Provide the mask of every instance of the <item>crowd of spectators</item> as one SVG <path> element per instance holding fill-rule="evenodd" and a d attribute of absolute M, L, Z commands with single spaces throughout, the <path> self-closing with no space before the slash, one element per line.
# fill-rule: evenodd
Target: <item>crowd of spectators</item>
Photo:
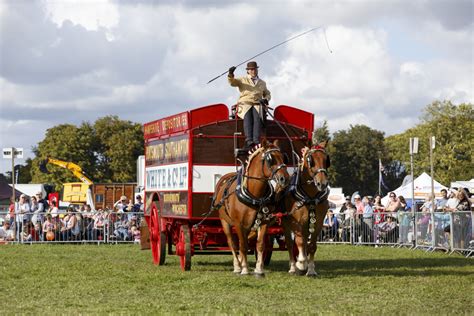
<path fill-rule="evenodd" d="M 52 241 L 61 242 L 102 241 L 106 239 L 117 241 L 128 241 L 139 243 L 140 239 L 140 225 L 143 218 L 143 205 L 141 196 L 137 195 L 135 203 L 124 195 L 114 204 L 113 208 L 93 210 L 89 204 L 79 205 L 70 205 L 64 210 L 60 209 L 54 200 L 50 202 L 42 197 L 42 193 L 38 192 L 35 196 L 29 197 L 23 193 L 15 203 L 11 203 L 8 214 L 0 216 L 0 242 L 12 241 L 29 242 L 45 242 Z"/>
<path fill-rule="evenodd" d="M 329 210 L 325 219 L 320 239 L 326 241 L 336 241 L 362 243 L 388 243 L 392 244 L 397 243 L 405 244 L 410 243 L 414 239 L 413 232 L 413 221 L 415 221 L 419 244 L 428 243 L 432 244 L 432 235 L 436 238 L 435 243 L 436 247 L 449 248 L 450 232 L 452 226 L 456 234 L 453 238 L 455 246 L 463 248 L 471 239 L 472 231 L 471 205 L 474 201 L 470 197 L 468 189 L 452 188 L 449 195 L 447 190 L 442 189 L 440 199 L 436 200 L 431 196 L 427 196 L 423 204 L 416 211 L 415 217 L 403 196 L 398 196 L 393 192 L 389 192 L 388 199 L 384 206 L 381 195 L 360 197 L 357 193 L 351 199 L 349 195 L 336 215 L 333 210 Z"/>

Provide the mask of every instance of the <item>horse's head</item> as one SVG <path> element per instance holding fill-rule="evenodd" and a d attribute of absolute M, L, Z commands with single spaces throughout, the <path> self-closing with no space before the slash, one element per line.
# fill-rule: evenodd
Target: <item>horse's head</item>
<path fill-rule="evenodd" d="M 304 172 L 311 178 L 310 182 L 313 182 L 316 187 L 318 191 L 322 191 L 326 189 L 329 183 L 328 180 L 328 174 L 327 170 L 330 166 L 330 160 L 329 156 L 326 151 L 327 141 L 325 141 L 317 145 L 311 146 L 311 148 L 306 147 L 303 151 L 302 165 L 301 166 Z"/>
<path fill-rule="evenodd" d="M 273 188 L 276 194 L 283 192 L 289 184 L 289 176 L 286 165 L 284 162 L 284 157 L 279 148 L 277 141 L 271 143 L 264 140 L 260 148 L 257 149 L 249 158 L 249 166 L 248 164 L 249 173 L 257 174 L 257 176 L 267 181 Z M 256 163 L 261 160 L 261 163 Z"/>

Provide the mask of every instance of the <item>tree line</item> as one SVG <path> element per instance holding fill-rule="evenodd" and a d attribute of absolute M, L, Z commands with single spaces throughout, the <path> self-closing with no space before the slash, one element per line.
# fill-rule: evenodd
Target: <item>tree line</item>
<path fill-rule="evenodd" d="M 330 182 L 333 187 L 342 187 L 347 194 L 357 191 L 361 194 L 373 195 L 378 192 L 379 166 L 379 158 L 384 166 L 383 176 L 384 180 L 383 194 L 400 186 L 405 176 L 410 173 L 409 137 L 418 137 L 420 141 L 419 152 L 414 157 L 414 170 L 415 176 L 430 170 L 429 152 L 429 137 L 436 136 L 436 146 L 434 153 L 435 179 L 447 186 L 455 180 L 468 180 L 474 177 L 474 112 L 472 103 L 455 105 L 448 101 L 435 101 L 424 108 L 419 124 L 399 134 L 385 137 L 384 133 L 364 125 L 355 125 L 330 135 L 327 121 L 315 131 L 315 138 L 320 141 L 330 140 L 328 151 L 331 155 Z M 121 120 L 116 116 L 106 116 L 97 120 L 92 124 L 84 122 L 79 126 L 68 124 L 62 124 L 47 130 L 45 137 L 33 150 L 35 158 L 26 160 L 26 165 L 19 165 L 19 183 L 53 183 L 59 191 L 63 182 L 74 182 L 78 181 L 70 171 L 52 166 L 47 167 L 55 171 L 45 175 L 39 169 L 40 162 L 48 157 L 73 162 L 79 165 L 94 182 L 134 182 L 136 178 L 136 159 L 145 152 L 142 124 Z M 6 176 L 7 180 L 11 175 L 9 171 Z"/>

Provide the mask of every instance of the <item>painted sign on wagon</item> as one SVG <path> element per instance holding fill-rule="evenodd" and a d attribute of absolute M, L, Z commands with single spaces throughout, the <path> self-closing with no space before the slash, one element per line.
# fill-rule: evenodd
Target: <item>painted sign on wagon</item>
<path fill-rule="evenodd" d="M 146 182 L 145 189 L 151 191 L 173 191 L 188 190 L 188 163 L 182 163 L 178 164 L 174 164 L 150 167 L 146 169 Z"/>

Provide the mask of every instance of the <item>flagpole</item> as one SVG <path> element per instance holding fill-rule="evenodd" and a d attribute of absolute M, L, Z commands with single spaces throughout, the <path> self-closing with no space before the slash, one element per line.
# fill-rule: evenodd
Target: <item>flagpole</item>
<path fill-rule="evenodd" d="M 379 157 L 379 178 L 378 193 L 381 197 L 382 196 L 381 193 L 381 185 L 382 177 L 382 173 L 381 169 L 382 169 L 381 159 Z"/>

